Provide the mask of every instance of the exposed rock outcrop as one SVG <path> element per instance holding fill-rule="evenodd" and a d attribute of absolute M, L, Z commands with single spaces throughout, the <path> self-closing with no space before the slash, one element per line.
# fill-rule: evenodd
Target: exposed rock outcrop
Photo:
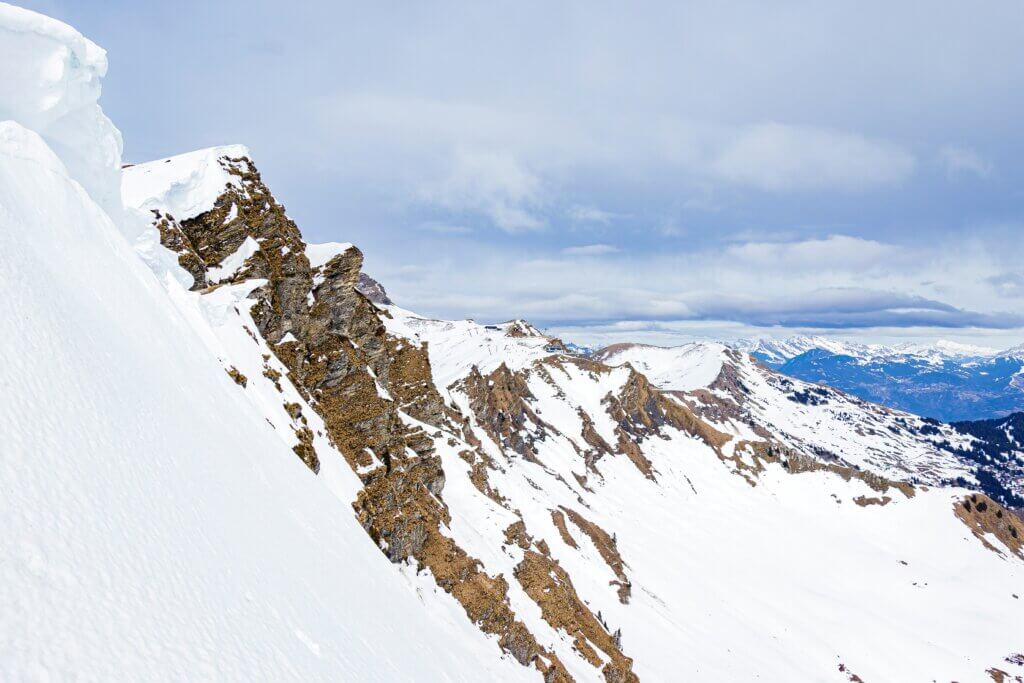
<path fill-rule="evenodd" d="M 288 370 L 287 379 L 322 417 L 330 439 L 364 483 L 353 504 L 358 520 L 392 562 L 412 561 L 431 572 L 439 586 L 461 603 L 470 619 L 484 632 L 495 635 L 501 648 L 523 664 L 535 666 L 548 682 L 572 680 L 556 655 L 545 650 L 510 608 L 506 578 L 490 575 L 442 530 L 452 522 L 443 500 L 445 474 L 433 440 L 447 434 L 450 440 L 463 431 L 463 418 L 446 406 L 433 384 L 427 349 L 387 333 L 377 306 L 391 303 L 381 286 L 361 272 L 362 254 L 354 247 L 341 248 L 322 265 L 311 265 L 299 230 L 264 184 L 248 158 L 221 158 L 220 165 L 239 182 L 227 185 L 211 210 L 184 221 L 156 212 L 154 217 L 164 246 L 178 254 L 179 262 L 194 278 L 193 290 L 256 279 L 266 281 L 252 292 L 252 315 L 259 332 Z M 530 441 L 519 438 L 514 427 L 529 419 L 541 424 L 516 398 L 523 389 L 506 367 L 492 375 L 498 386 L 478 408 L 487 419 L 488 432 L 529 458 Z M 295 454 L 315 473 L 320 468 L 310 428 L 297 425 Z M 470 444 L 465 452 L 478 462 L 477 485 L 499 502 L 501 496 L 487 487 L 484 455 L 477 461 Z M 284 381 L 280 373 L 267 367 L 275 384 Z M 485 382 L 479 373 L 468 381 Z"/>

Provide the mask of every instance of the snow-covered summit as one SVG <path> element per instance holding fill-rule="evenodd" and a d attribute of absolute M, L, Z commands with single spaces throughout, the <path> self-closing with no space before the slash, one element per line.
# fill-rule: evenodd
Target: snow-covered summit
<path fill-rule="evenodd" d="M 818 335 L 796 335 L 786 338 L 741 339 L 728 344 L 734 348 L 752 354 L 773 365 L 780 365 L 810 350 L 821 350 L 837 355 L 848 356 L 862 361 L 875 360 L 899 361 L 913 359 L 936 363 L 949 359 L 962 360 L 988 358 L 1000 355 L 999 351 L 993 348 L 966 344 L 943 339 L 932 343 L 867 344 Z M 1011 350 L 1002 353 L 1008 354 Z"/>
<path fill-rule="evenodd" d="M 463 377 L 474 367 L 484 373 L 489 373 L 502 364 L 514 371 L 522 369 L 558 351 L 550 346 L 551 340 L 526 321 L 516 320 L 494 325 L 481 324 L 471 320 L 440 320 L 423 317 L 397 306 L 386 306 L 390 316 L 385 322 L 391 332 L 415 343 L 427 343 L 431 351 L 432 373 L 439 390 L 446 392 L 449 385 L 456 380 Z"/>
<path fill-rule="evenodd" d="M 852 344 L 822 336 L 797 335 L 782 339 L 767 338 L 763 339 L 747 339 L 739 340 L 730 344 L 734 348 L 760 357 L 770 363 L 780 363 L 813 349 L 824 349 L 838 354 L 858 356 L 862 350 L 862 346 Z"/>
<path fill-rule="evenodd" d="M 126 168 L 121 193 L 125 205 L 144 210 L 159 209 L 180 221 L 192 218 L 212 207 L 215 201 L 229 185 L 241 186 L 238 176 L 231 174 L 220 160 L 250 157 L 249 149 L 242 145 L 227 145 L 208 148 L 132 166 Z"/>
<path fill-rule="evenodd" d="M 726 359 L 726 346 L 720 343 L 698 342 L 675 347 L 663 347 L 635 344 L 616 344 L 596 352 L 593 357 L 610 365 L 620 365 L 628 363 L 648 377 L 654 384 L 666 388 L 682 390 L 691 390 L 708 386 L 717 378 Z"/>
<path fill-rule="evenodd" d="M 1024 360 L 1024 344 L 1023 344 L 1009 348 L 1003 351 L 998 354 L 998 357 Z"/>

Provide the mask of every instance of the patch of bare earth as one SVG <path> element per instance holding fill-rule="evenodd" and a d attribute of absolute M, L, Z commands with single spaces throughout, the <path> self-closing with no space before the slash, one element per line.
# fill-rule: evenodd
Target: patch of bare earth
<path fill-rule="evenodd" d="M 631 593 L 632 585 L 625 571 L 625 565 L 619 553 L 615 536 L 609 534 L 598 525 L 588 520 L 577 512 L 569 508 L 561 508 L 573 523 L 591 539 L 604 561 L 616 576 L 616 580 L 609 582 L 616 587 L 620 603 L 628 604 Z"/>
<path fill-rule="evenodd" d="M 972 493 L 953 505 L 955 514 L 987 548 L 1001 554 L 1000 550 L 990 542 L 990 538 L 996 539 L 1012 554 L 1024 559 L 1024 551 L 1021 546 L 1024 542 L 1024 528 L 1016 516 L 984 494 Z"/>

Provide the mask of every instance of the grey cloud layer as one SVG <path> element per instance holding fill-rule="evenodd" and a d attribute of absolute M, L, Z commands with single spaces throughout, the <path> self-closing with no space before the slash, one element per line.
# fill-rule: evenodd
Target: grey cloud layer
<path fill-rule="evenodd" d="M 620 320 L 732 320 L 746 325 L 829 328 L 915 327 L 1004 329 L 1024 327 L 1024 291 L 1011 291 L 1017 280 L 988 276 L 1002 264 L 1024 256 L 1024 246 L 1018 243 L 993 253 L 979 243 L 971 249 L 957 243 L 908 247 L 841 235 L 812 240 L 731 244 L 720 248 L 625 258 L 609 245 L 595 244 L 565 249 L 560 257 L 496 256 L 484 252 L 466 256 L 455 269 L 443 261 L 435 268 L 418 271 L 416 279 L 405 281 L 399 273 L 380 273 L 394 282 L 394 297 L 405 306 L 447 314 L 495 318 L 512 308 L 541 322 L 588 324 Z M 459 294 L 459 282 L 474 282 L 472 295 Z M 925 282 L 935 271 L 945 274 L 942 281 Z"/>
<path fill-rule="evenodd" d="M 657 321 L 664 329 L 691 330 L 693 323 L 758 325 L 1006 327 L 1023 311 L 1021 204 L 1024 157 L 1019 115 L 1024 104 L 1024 4 L 1016 0 L 970 3 L 942 0 L 926 4 L 844 0 L 836 2 L 521 2 L 506 6 L 466 2 L 394 5 L 312 0 L 296 7 L 270 0 L 183 0 L 174 4 L 100 0 L 23 0 L 27 5 L 64 18 L 108 49 L 111 61 L 103 107 L 125 133 L 127 160 L 140 161 L 230 141 L 249 144 L 265 177 L 311 240 L 353 241 L 398 300 L 429 315 L 505 318 L 524 315 L 543 321 Z"/>

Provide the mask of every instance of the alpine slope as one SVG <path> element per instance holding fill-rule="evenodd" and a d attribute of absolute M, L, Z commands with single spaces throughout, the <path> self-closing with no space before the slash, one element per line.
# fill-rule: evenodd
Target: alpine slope
<path fill-rule="evenodd" d="M 400 308 L 362 269 L 361 251 L 346 241 L 311 246 L 263 180 L 250 150 L 232 144 L 121 168 L 119 135 L 97 104 L 106 63 L 104 52 L 63 23 L 0 4 L 0 286 L 13 306 L 3 321 L 0 409 L 4 537 L 1 542 L 0 679 L 141 679 L 674 681 L 678 680 L 855 681 L 1009 680 L 1024 673 L 1019 624 L 1024 622 L 1024 520 L 981 491 L 970 469 L 936 445 L 965 437 L 946 426 L 779 377 L 741 353 L 716 346 L 669 353 L 625 346 L 586 359 L 521 319 L 493 325 L 432 319 Z"/>

